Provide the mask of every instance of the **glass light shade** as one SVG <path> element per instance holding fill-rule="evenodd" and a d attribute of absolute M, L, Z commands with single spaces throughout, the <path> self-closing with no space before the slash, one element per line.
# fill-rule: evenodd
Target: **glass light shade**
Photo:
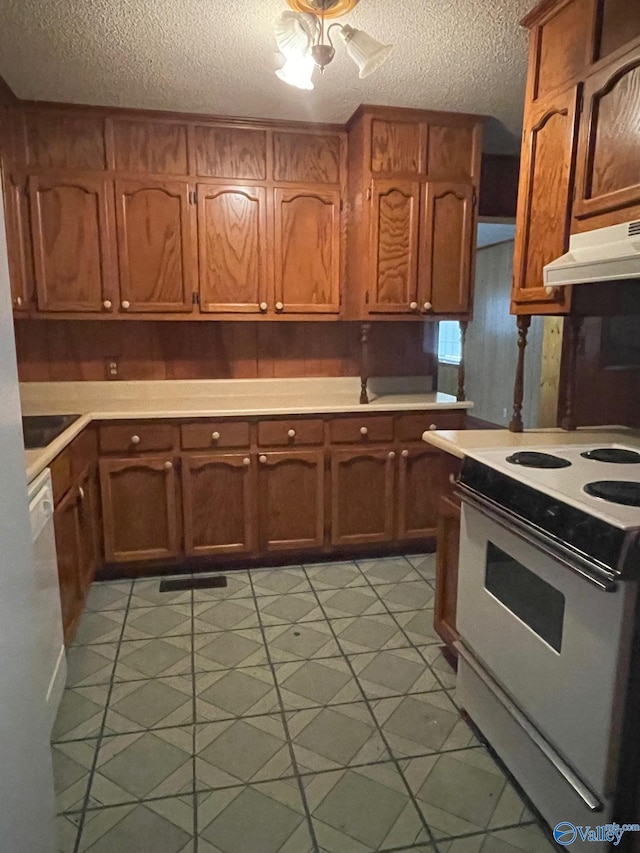
<path fill-rule="evenodd" d="M 316 65 L 310 54 L 302 55 L 292 56 L 288 58 L 282 68 L 275 72 L 277 77 L 284 82 L 299 89 L 310 90 L 314 90 L 314 85 L 311 78 Z"/>
<path fill-rule="evenodd" d="M 344 25 L 340 33 L 345 43 L 347 52 L 350 57 L 359 68 L 359 76 L 362 80 L 377 70 L 387 59 L 393 49 L 393 45 L 384 45 L 371 37 L 363 31 Z"/>
<path fill-rule="evenodd" d="M 319 24 L 316 18 L 312 15 L 304 13 L 297 13 L 290 11 L 284 11 L 276 20 L 274 27 L 274 33 L 279 51 L 288 59 L 294 56 L 298 57 L 303 55 L 307 52 L 314 40 Z"/>

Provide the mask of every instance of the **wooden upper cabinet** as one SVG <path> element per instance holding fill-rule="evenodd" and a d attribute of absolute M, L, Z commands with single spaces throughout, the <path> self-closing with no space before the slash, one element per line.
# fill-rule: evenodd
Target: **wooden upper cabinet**
<path fill-rule="evenodd" d="M 196 263 L 193 207 L 189 199 L 189 185 L 183 182 L 159 181 L 115 181 L 118 252 L 120 279 L 121 310 L 128 313 L 141 312 L 192 312 L 196 278 Z"/>
<path fill-rule="evenodd" d="M 14 312 L 26 312 L 31 306 L 33 279 L 31 260 L 29 226 L 28 228 L 27 180 L 25 176 L 13 174 L 4 168 L 1 174 L 2 180 L 7 248 L 12 304 Z"/>
<path fill-rule="evenodd" d="M 339 184 L 341 178 L 343 142 L 339 134 L 317 133 L 285 132 L 273 131 L 273 180 L 278 183 L 291 182 L 305 184 Z"/>
<path fill-rule="evenodd" d="M 147 119 L 141 120 L 119 118 L 111 120 L 110 128 L 113 142 L 114 167 L 116 171 L 137 173 L 187 175 L 189 170 L 187 155 L 187 123 L 151 121 Z"/>
<path fill-rule="evenodd" d="M 543 284 L 543 266 L 566 252 L 568 246 L 570 213 L 573 190 L 573 171 L 577 134 L 579 85 L 548 99 L 529 104 L 525 119 L 522 150 L 514 260 L 514 283 L 512 297 L 516 313 L 562 313 L 568 310 L 570 294 L 566 287 L 559 293 L 548 293 Z"/>
<path fill-rule="evenodd" d="M 470 300 L 472 260 L 475 247 L 474 210 L 474 190 L 471 184 L 430 183 L 425 184 L 420 237 L 420 274 L 418 292 L 419 310 L 426 314 L 464 314 L 470 310 Z"/>
<path fill-rule="evenodd" d="M 246 129 L 212 125 L 197 124 L 193 129 L 194 141 L 194 164 L 192 171 L 198 176 L 232 180 L 248 180 L 265 181 L 267 177 L 267 132 L 263 130 Z"/>
<path fill-rule="evenodd" d="M 106 168 L 106 153 L 104 128 L 105 120 L 103 116 L 78 113 L 69 110 L 27 109 L 24 114 L 24 127 L 25 157 L 27 166 L 39 170 L 66 170 L 101 171 Z"/>
<path fill-rule="evenodd" d="M 46 312 L 99 312 L 112 309 L 115 291 L 113 229 L 113 201 L 111 184 L 105 179 L 93 177 L 75 177 L 64 175 L 33 176 L 29 178 L 30 208 L 38 310 Z"/>
<path fill-rule="evenodd" d="M 257 313 L 266 311 L 268 293 L 266 203 L 266 192 L 264 187 L 209 184 L 198 184 L 197 193 L 200 311 L 207 313 Z"/>
<path fill-rule="evenodd" d="M 428 181 L 478 182 L 480 177 L 479 172 L 481 162 L 482 136 L 482 125 L 479 121 L 472 124 L 467 121 L 456 125 L 452 119 L 450 124 L 439 124 L 434 121 L 429 124 L 429 139 L 426 171 Z"/>
<path fill-rule="evenodd" d="M 100 462 L 100 476 L 105 558 L 107 563 L 112 563 L 156 559 L 169 559 L 177 557 L 180 552 L 176 473 L 173 459 L 168 456 L 113 459 L 103 458 Z"/>
<path fill-rule="evenodd" d="M 576 177 L 576 192 L 572 215 L 579 219 L 640 205 L 640 45 L 637 48 L 589 77 L 584 86 L 584 106 L 580 125 Z M 599 225 L 614 224 L 602 220 Z M 626 220 L 623 213 L 618 221 Z M 628 216 L 633 219 L 638 213 Z"/>
<path fill-rule="evenodd" d="M 220 554 L 249 553 L 255 549 L 257 543 L 256 524 L 255 462 L 248 453 L 209 453 L 183 455 L 182 463 L 183 511 L 186 556 L 202 556 Z"/>
<path fill-rule="evenodd" d="M 640 4 L 631 0 L 598 0 L 598 21 L 595 57 L 596 60 L 605 58 L 624 47 L 634 40 L 640 38 Z"/>
<path fill-rule="evenodd" d="M 373 174 L 401 174 L 420 175 L 425 173 L 427 150 L 427 121 L 403 121 L 399 119 L 386 120 L 379 118 L 374 118 L 371 123 L 371 156 L 370 169 Z"/>
<path fill-rule="evenodd" d="M 409 313 L 417 311 L 417 290 L 420 198 L 421 186 L 418 182 L 407 182 L 375 179 L 371 193 L 370 287 L 366 298 L 368 312 L 373 313 Z"/>
<path fill-rule="evenodd" d="M 311 187 L 295 189 L 276 188 L 274 192 L 275 220 L 274 258 L 275 278 L 275 309 L 277 313 L 315 314 L 322 313 L 338 313 L 340 308 L 341 236 L 340 191 Z"/>
<path fill-rule="evenodd" d="M 321 548 L 324 542 L 325 490 L 324 450 L 302 451 L 287 451 L 265 452 L 259 458 L 258 498 L 260 545 L 261 549 L 268 552 L 295 549 L 310 549 Z"/>

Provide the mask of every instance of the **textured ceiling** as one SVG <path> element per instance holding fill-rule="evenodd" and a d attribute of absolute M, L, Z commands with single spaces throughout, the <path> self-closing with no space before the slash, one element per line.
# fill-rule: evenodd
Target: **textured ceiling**
<path fill-rule="evenodd" d="M 364 0 L 343 21 L 363 28 L 376 38 L 397 45 L 393 55 L 381 69 L 362 82 L 341 43 L 323 79 L 317 74 L 315 91 L 305 93 L 286 86 L 271 72 L 281 64 L 273 37 L 273 20 L 286 6 L 284 0 L 55 0 L 0 0 L 0 73 L 21 98 L 141 108 L 179 110 L 244 116 L 343 122 L 361 102 L 485 113 L 495 118 L 488 126 L 486 150 L 501 151 L 517 150 L 521 126 L 526 58 L 526 36 L 517 24 L 534 0 L 406 0 L 402 3 Z"/>

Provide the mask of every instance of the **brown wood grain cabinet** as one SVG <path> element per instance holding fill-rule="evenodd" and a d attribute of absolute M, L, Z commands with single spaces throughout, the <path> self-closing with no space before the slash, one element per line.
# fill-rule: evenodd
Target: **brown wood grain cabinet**
<path fill-rule="evenodd" d="M 97 467 L 94 463 L 84 474 L 80 479 L 78 487 L 78 509 L 80 528 L 81 556 L 81 575 L 80 579 L 86 593 L 101 563 L 101 556 L 100 491 Z"/>
<path fill-rule="evenodd" d="M 395 463 L 396 451 L 383 448 L 364 448 L 359 449 L 333 450 L 331 457 L 331 541 L 334 546 L 346 546 L 375 543 L 387 543 L 393 541 L 394 529 L 394 488 L 396 467 Z"/>
<path fill-rule="evenodd" d="M 27 177 L 13 173 L 6 167 L 2 171 L 2 180 L 9 273 L 13 311 L 18 316 L 30 310 L 33 293 L 33 276 L 31 260 L 31 248 L 28 218 Z"/>
<path fill-rule="evenodd" d="M 289 450 L 260 453 L 258 459 L 258 502 L 260 550 L 266 553 L 291 550 L 314 551 L 322 548 L 324 541 L 325 515 L 325 467 L 323 450 Z"/>
<path fill-rule="evenodd" d="M 80 520 L 80 500 L 78 490 L 72 488 L 56 506 L 54 512 L 54 524 L 59 584 L 64 638 L 67 645 L 71 642 L 83 605 L 84 572 L 83 567 L 83 537 Z"/>
<path fill-rule="evenodd" d="M 434 604 L 434 628 L 447 645 L 451 646 L 459 637 L 456 624 L 459 547 L 461 516 L 460 503 L 454 496 L 447 495 L 440 497 L 438 521 L 436 569 L 436 590 Z"/>
<path fill-rule="evenodd" d="M 230 554 L 248 555 L 255 551 L 257 546 L 256 513 L 256 458 L 247 453 L 196 453 L 184 454 L 181 461 L 182 473 L 183 517 L 185 545 L 185 554 L 190 557 Z"/>
<path fill-rule="evenodd" d="M 415 539 L 427 539 L 436 535 L 438 524 L 438 501 L 442 488 L 442 478 L 441 453 L 433 448 L 422 444 L 422 446 L 404 447 L 398 452 L 397 525 L 397 539 L 403 542 Z"/>
<path fill-rule="evenodd" d="M 181 550 L 178 510 L 177 480 L 175 460 L 169 453 L 157 456 L 144 456 L 112 459 L 107 457 L 100 459 L 100 476 L 105 557 L 108 563 L 165 559 L 174 560 L 180 556 Z"/>

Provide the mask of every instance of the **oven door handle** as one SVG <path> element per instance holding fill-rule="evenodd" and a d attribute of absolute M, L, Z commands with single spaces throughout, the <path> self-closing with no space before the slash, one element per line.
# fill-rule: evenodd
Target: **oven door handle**
<path fill-rule="evenodd" d="M 584 803 L 590 811 L 595 812 L 602 811 L 603 803 L 576 774 L 502 689 L 484 670 L 475 658 L 461 641 L 455 641 L 453 645 L 460 656 L 495 697 L 518 725 L 528 736 Z"/>
<path fill-rule="evenodd" d="M 531 527 L 512 513 L 483 497 L 459 481 L 457 486 L 460 499 L 474 508 L 492 521 L 527 543 L 535 547 L 600 589 L 606 592 L 614 592 L 617 588 L 614 574 L 602 569 L 566 548 L 560 543 L 541 533 L 537 535 L 531 531 Z"/>

